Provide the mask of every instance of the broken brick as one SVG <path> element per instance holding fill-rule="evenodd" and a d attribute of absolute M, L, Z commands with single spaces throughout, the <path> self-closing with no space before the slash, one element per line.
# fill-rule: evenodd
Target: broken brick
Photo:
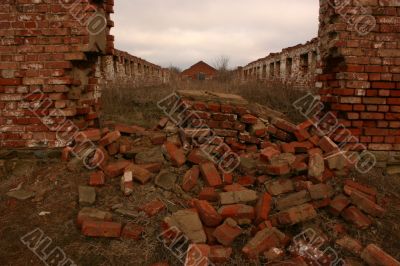
<path fill-rule="evenodd" d="M 222 185 L 222 180 L 220 175 L 217 169 L 213 163 L 211 162 L 208 162 L 200 164 L 200 170 L 208 186 L 214 187 L 218 187 Z"/>
<path fill-rule="evenodd" d="M 185 192 L 189 192 L 190 191 L 197 185 L 197 181 L 199 176 L 199 171 L 200 171 L 198 166 L 194 166 L 189 170 L 187 171 L 183 178 L 182 184 L 182 188 Z"/>
<path fill-rule="evenodd" d="M 111 222 L 102 221 L 84 220 L 82 226 L 82 231 L 83 235 L 91 237 L 102 237 L 115 238 L 120 237 L 121 233 L 122 225 L 121 223 Z"/>
<path fill-rule="evenodd" d="M 257 258 L 259 254 L 270 249 L 274 247 L 278 247 L 282 246 L 282 242 L 286 236 L 276 228 L 265 228 L 257 233 L 243 248 L 242 251 L 248 258 L 252 259 Z"/>
<path fill-rule="evenodd" d="M 112 214 L 109 212 L 99 210 L 92 208 L 85 207 L 80 210 L 78 214 L 77 221 L 78 226 L 81 227 L 83 223 L 85 220 L 112 221 Z"/>
<path fill-rule="evenodd" d="M 253 124 L 251 125 L 257 124 L 258 120 L 258 118 L 250 114 L 246 114 L 241 117 L 241 122 L 242 122 L 246 124 Z"/>
<path fill-rule="evenodd" d="M 101 186 L 105 184 L 105 176 L 103 171 L 98 171 L 90 174 L 89 179 L 89 185 L 92 186 Z"/>
<path fill-rule="evenodd" d="M 226 192 L 237 191 L 245 190 L 248 189 L 243 186 L 239 184 L 235 183 L 231 185 L 228 185 L 224 186 L 223 190 Z"/>
<path fill-rule="evenodd" d="M 164 145 L 166 151 L 172 163 L 172 165 L 179 167 L 180 167 L 185 164 L 186 160 L 186 157 L 183 150 L 179 148 L 174 144 L 170 142 L 166 141 Z"/>
<path fill-rule="evenodd" d="M 141 239 L 144 232 L 144 228 L 142 226 L 131 223 L 129 223 L 125 225 L 122 230 L 121 237 L 124 238 L 128 239 L 137 240 L 137 241 Z"/>
<path fill-rule="evenodd" d="M 314 219 L 317 215 L 317 214 L 314 207 L 310 204 L 306 204 L 294 207 L 293 207 L 284 211 L 279 212 L 277 215 L 278 220 L 280 225 L 292 225 L 309 220 Z"/>
<path fill-rule="evenodd" d="M 219 195 L 216 191 L 215 188 L 211 187 L 204 187 L 199 194 L 198 198 L 201 200 L 205 200 L 213 202 L 219 201 L 220 200 Z"/>
<path fill-rule="evenodd" d="M 257 203 L 255 208 L 256 212 L 256 220 L 255 218 L 256 223 L 260 223 L 263 221 L 268 220 L 268 217 L 271 210 L 272 198 L 270 194 L 266 193 L 264 193 L 259 199 Z"/>
<path fill-rule="evenodd" d="M 228 262 L 230 258 L 232 253 L 232 249 L 231 247 L 217 246 L 211 246 L 210 249 L 210 253 L 209 257 L 212 262 L 215 263 L 224 263 Z"/>
<path fill-rule="evenodd" d="M 202 221 L 206 226 L 213 227 L 220 225 L 222 221 L 222 217 L 217 212 L 214 208 L 208 201 L 202 200 L 196 200 L 194 203 L 197 210 Z"/>
<path fill-rule="evenodd" d="M 333 187 L 327 184 L 322 184 L 324 183 L 313 185 L 307 188 L 310 194 L 312 199 L 316 200 L 330 198 L 334 195 L 334 191 Z"/>
<path fill-rule="evenodd" d="M 99 144 L 99 145 L 103 146 L 103 147 L 108 145 L 118 140 L 121 136 L 120 132 L 119 131 L 115 131 L 110 133 L 109 133 L 105 136 L 98 142 Z"/>
<path fill-rule="evenodd" d="M 324 152 L 329 153 L 338 152 L 339 150 L 339 148 L 329 137 L 325 136 L 321 138 L 318 144 L 318 145 Z"/>
<path fill-rule="evenodd" d="M 141 207 L 140 210 L 144 211 L 149 217 L 155 216 L 166 208 L 165 204 L 160 200 L 154 200 L 150 202 Z"/>
<path fill-rule="evenodd" d="M 220 243 L 225 246 L 231 246 L 232 242 L 242 233 L 242 229 L 237 225 L 236 221 L 230 218 L 227 218 L 223 224 L 218 227 L 214 230 L 213 235 L 219 243 Z"/>
<path fill-rule="evenodd" d="M 382 217 L 384 214 L 385 210 L 381 207 L 372 201 L 370 200 L 361 193 L 357 191 L 353 191 L 350 196 L 352 203 L 358 207 L 358 208 L 367 213 L 373 216 L 378 217 Z"/>
<path fill-rule="evenodd" d="M 209 264 L 210 248 L 211 247 L 205 244 L 190 244 L 187 252 L 185 261 L 184 266 L 208 266 Z"/>
<path fill-rule="evenodd" d="M 400 266 L 400 262 L 391 256 L 375 245 L 374 244 L 370 244 L 362 251 L 361 258 L 369 265 L 391 266 Z"/>
<path fill-rule="evenodd" d="M 338 216 L 346 207 L 350 205 L 351 202 L 346 196 L 342 195 L 338 195 L 331 201 L 329 211 L 334 215 Z"/>
<path fill-rule="evenodd" d="M 151 177 L 152 177 L 152 173 L 138 165 L 133 164 L 129 164 L 125 169 L 125 172 L 131 172 L 134 179 L 142 184 L 145 184 L 150 181 Z"/>
<path fill-rule="evenodd" d="M 125 168 L 129 166 L 131 164 L 129 161 L 123 160 L 121 160 L 116 162 L 108 164 L 105 168 L 104 171 L 107 176 L 113 178 L 111 177 L 116 177 L 122 175 L 124 172 Z"/>
<path fill-rule="evenodd" d="M 294 184 L 292 180 L 288 179 L 279 179 L 279 180 L 267 182 L 265 185 L 266 188 L 269 193 L 274 196 L 278 196 L 278 195 L 294 191 Z"/>
<path fill-rule="evenodd" d="M 258 197 L 256 191 L 246 189 L 246 190 L 235 191 L 225 192 L 219 193 L 220 199 L 220 201 L 222 205 L 226 205 L 240 203 L 247 203 L 256 201 Z"/>
<path fill-rule="evenodd" d="M 358 228 L 363 229 L 367 229 L 372 223 L 373 222 L 358 209 L 358 208 L 354 206 L 349 206 L 351 207 L 346 208 L 341 214 L 344 219 L 355 224 Z"/>
<path fill-rule="evenodd" d="M 230 205 L 222 206 L 218 211 L 218 212 L 223 218 L 223 219 L 227 218 L 231 218 L 235 220 L 235 221 L 246 220 L 253 220 L 255 217 L 255 211 L 253 207 L 248 205 L 240 204 L 233 204 L 235 205 Z"/>
<path fill-rule="evenodd" d="M 361 243 L 359 241 L 352 238 L 348 236 L 345 236 L 341 238 L 337 240 L 336 239 L 336 244 L 340 246 L 347 251 L 352 253 L 358 256 L 360 255 L 363 248 Z"/>

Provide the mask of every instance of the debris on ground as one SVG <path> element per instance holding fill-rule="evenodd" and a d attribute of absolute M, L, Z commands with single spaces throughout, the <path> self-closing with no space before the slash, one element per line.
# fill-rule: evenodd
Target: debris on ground
<path fill-rule="evenodd" d="M 302 265 L 324 265 L 360 263 L 389 266 L 400 265 L 395 259 L 372 243 L 362 243 L 346 234 L 345 230 L 332 232 L 325 226 L 315 222 L 318 217 L 328 217 L 338 225 L 345 222 L 346 227 L 366 230 L 386 213 L 380 202 L 380 196 L 376 189 L 346 178 L 355 165 L 348 159 L 354 154 L 350 147 L 340 147 L 328 136 L 323 135 L 312 119 L 295 126 L 281 117 L 251 112 L 239 97 L 228 95 L 212 95 L 202 92 L 181 92 L 175 112 L 168 118 L 163 118 L 155 128 L 149 130 L 133 125 L 123 125 L 110 122 L 103 129 L 88 129 L 80 133 L 80 138 L 75 138 L 74 146 L 68 147 L 63 151 L 63 160 L 68 161 L 75 155 L 81 156 L 86 164 L 94 169 L 88 177 L 88 186 L 79 186 L 79 202 L 82 208 L 77 219 L 83 235 L 93 237 L 141 239 L 143 227 L 113 218 L 113 214 L 105 211 L 89 208 L 97 199 L 95 187 L 101 186 L 113 179 L 121 179 L 119 192 L 126 196 L 132 195 L 132 188 L 152 182 L 166 193 L 176 194 L 182 201 L 178 204 L 172 204 L 156 199 L 143 205 L 139 210 L 128 210 L 116 205 L 115 214 L 136 217 L 141 210 L 151 219 L 162 211 L 169 212 L 161 222 L 160 234 L 164 243 L 176 243 L 177 239 L 189 241 L 185 261 L 186 266 L 228 262 L 234 252 L 241 252 L 249 260 L 256 260 L 276 265 L 291 263 Z M 324 252 L 327 248 L 345 250 L 353 256 L 339 257 Z M 238 250 L 235 246 L 239 237 L 243 243 Z"/>

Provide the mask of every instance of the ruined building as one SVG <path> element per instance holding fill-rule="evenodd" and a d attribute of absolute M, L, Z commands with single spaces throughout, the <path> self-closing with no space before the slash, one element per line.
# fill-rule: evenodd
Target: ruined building
<path fill-rule="evenodd" d="M 280 53 L 271 53 L 265 57 L 257 60 L 248 64 L 239 71 L 240 80 L 245 81 L 256 80 L 269 82 L 274 81 L 279 81 L 291 86 L 295 86 L 299 88 L 306 89 L 314 86 L 316 79 L 317 72 L 316 71 L 317 67 L 318 49 L 318 39 L 315 38 L 303 45 L 300 44 L 295 46 L 283 49 Z"/>
<path fill-rule="evenodd" d="M 4 0 L 0 2 L 0 34 L 2 38 L 0 45 L 0 146 L 8 148 L 41 148 L 65 146 L 72 131 L 95 126 L 100 110 L 98 100 L 100 96 L 99 85 L 102 80 L 120 76 L 133 76 L 133 80 L 149 80 L 168 81 L 168 76 L 161 68 L 113 49 L 114 38 L 110 34 L 110 28 L 114 26 L 109 16 L 113 11 L 113 0 L 94 1 L 88 0 L 64 2 L 56 0 L 42 1 L 26 1 Z M 359 142 L 378 154 L 381 159 L 392 160 L 400 149 L 400 1 L 394 0 L 342 1 L 320 0 L 320 23 L 318 37 L 306 44 L 286 49 L 249 64 L 240 71 L 242 80 L 257 79 L 273 80 L 277 79 L 294 84 L 317 84 L 323 105 L 323 112 L 330 112 L 338 118 L 336 131 L 337 141 Z"/>

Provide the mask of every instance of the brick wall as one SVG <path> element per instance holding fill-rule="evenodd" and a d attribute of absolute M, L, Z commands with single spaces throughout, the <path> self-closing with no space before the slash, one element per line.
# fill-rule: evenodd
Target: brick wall
<path fill-rule="evenodd" d="M 307 88 L 314 87 L 316 74 L 316 69 L 318 57 L 318 39 L 316 38 L 304 44 L 301 44 L 291 47 L 283 49 L 280 53 L 272 53 L 265 57 L 250 63 L 244 67 L 239 69 L 237 73 L 242 81 L 258 80 L 267 82 L 272 81 L 279 81 L 289 85 L 295 86 L 301 88 Z"/>
<path fill-rule="evenodd" d="M 55 0 L 1 0 L 0 5 L 0 33 L 2 37 L 0 45 L 0 147 L 15 148 L 23 147 L 36 148 L 58 147 L 66 145 L 64 141 L 57 140 L 56 135 L 69 129 L 76 128 L 80 129 L 96 125 L 99 92 L 98 87 L 99 77 L 96 73 L 95 66 L 101 55 L 113 53 L 113 38 L 110 34 L 110 28 L 114 25 L 109 16 L 113 11 L 113 0 L 98 1 L 80 0 L 73 1 Z"/>
<path fill-rule="evenodd" d="M 125 52 L 115 49 L 114 54 L 105 56 L 102 57 L 99 66 L 101 72 L 102 80 L 106 82 L 118 82 L 122 81 L 131 83 L 133 86 L 148 85 L 157 85 L 167 83 L 169 80 L 169 70 L 154 64 Z"/>
<path fill-rule="evenodd" d="M 381 156 L 377 159 L 391 160 L 388 156 L 392 158 L 400 154 L 393 151 L 400 151 L 400 0 L 338 1 L 335 6 L 334 1 L 320 0 L 320 27 L 319 31 L 321 60 L 321 75 L 319 75 L 317 85 L 320 89 L 321 98 L 325 105 L 326 110 L 330 110 L 339 118 L 339 122 L 349 129 L 354 136 L 371 151 L 375 151 Z M 340 136 L 340 131 L 335 134 Z"/>

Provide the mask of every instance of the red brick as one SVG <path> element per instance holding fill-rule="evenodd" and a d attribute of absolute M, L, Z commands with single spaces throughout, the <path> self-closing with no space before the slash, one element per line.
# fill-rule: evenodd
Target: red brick
<path fill-rule="evenodd" d="M 210 247 L 210 246 L 203 244 L 190 244 L 187 252 L 185 261 L 184 266 L 207 266 L 209 265 Z"/>
<path fill-rule="evenodd" d="M 251 176 L 247 175 L 245 176 L 240 177 L 237 179 L 237 183 L 242 186 L 246 187 L 254 185 L 255 181 L 255 178 Z"/>
<path fill-rule="evenodd" d="M 328 153 L 332 152 L 336 152 L 340 150 L 339 149 L 338 147 L 329 137 L 325 136 L 321 138 L 318 144 L 319 147 L 324 151 Z"/>
<path fill-rule="evenodd" d="M 231 218 L 237 221 L 243 219 L 253 220 L 255 217 L 255 211 L 253 207 L 251 206 L 246 205 L 242 204 L 236 204 L 232 205 L 228 205 L 221 207 L 218 211 L 218 212 L 223 218 L 223 219 L 227 218 Z"/>
<path fill-rule="evenodd" d="M 127 223 L 123 228 L 121 235 L 122 238 L 130 239 L 138 241 L 138 240 L 142 239 L 142 236 L 144 232 L 144 228 L 142 226 L 131 223 Z"/>
<path fill-rule="evenodd" d="M 124 172 L 125 168 L 129 166 L 131 164 L 129 161 L 123 160 L 121 160 L 116 162 L 108 164 L 105 168 L 104 170 L 105 174 L 109 177 L 114 177 L 121 176 Z"/>
<path fill-rule="evenodd" d="M 346 196 L 342 195 L 338 195 L 330 202 L 330 206 L 329 210 L 332 214 L 337 216 L 341 214 L 342 211 L 350 205 L 351 201 Z"/>
<path fill-rule="evenodd" d="M 237 191 L 246 190 L 246 187 L 243 186 L 239 184 L 235 183 L 231 185 L 228 185 L 224 186 L 223 190 L 226 192 L 227 192 Z"/>
<path fill-rule="evenodd" d="M 202 221 L 206 226 L 213 227 L 220 225 L 222 221 L 222 218 L 208 201 L 202 200 L 197 200 L 194 202 L 197 210 Z"/>
<path fill-rule="evenodd" d="M 208 103 L 208 110 L 209 110 L 213 112 L 220 112 L 221 110 L 221 105 L 218 103 Z"/>
<path fill-rule="evenodd" d="M 277 128 L 289 133 L 294 133 L 296 131 L 297 127 L 293 124 L 289 122 L 278 118 L 273 121 L 273 125 L 277 127 Z"/>
<path fill-rule="evenodd" d="M 143 185 L 147 183 L 151 180 L 152 175 L 149 171 L 142 167 L 131 163 L 125 168 L 125 172 L 132 172 L 132 175 L 135 180 L 136 181 L 140 182 Z"/>
<path fill-rule="evenodd" d="M 355 224 L 358 228 L 363 229 L 367 229 L 372 223 L 372 221 L 360 211 L 357 207 L 353 206 L 350 206 L 341 213 L 344 219 Z"/>
<path fill-rule="evenodd" d="M 253 259 L 258 258 L 259 254 L 268 250 L 274 247 L 281 247 L 285 236 L 282 232 L 275 228 L 265 228 L 257 233 L 243 248 L 242 251 L 248 258 Z"/>
<path fill-rule="evenodd" d="M 231 246 L 232 242 L 242 233 L 242 230 L 233 219 L 229 218 L 227 218 L 223 224 L 218 227 L 214 230 L 213 235 L 219 243 L 220 243 L 225 246 Z"/>
<path fill-rule="evenodd" d="M 80 228 L 85 220 L 100 221 L 106 221 L 111 222 L 112 220 L 112 214 L 109 212 L 98 210 L 93 208 L 89 208 L 85 207 L 79 211 L 77 219 L 77 224 Z"/>
<path fill-rule="evenodd" d="M 293 207 L 287 210 L 279 212 L 277 215 L 279 223 L 279 224 L 284 225 L 292 225 L 309 220 L 314 219 L 317 215 L 317 214 L 314 207 L 310 204 L 304 204 L 299 206 Z"/>
<path fill-rule="evenodd" d="M 210 260 L 214 263 L 225 263 L 229 261 L 232 253 L 232 248 L 228 247 L 218 246 L 211 246 L 210 253 Z"/>
<path fill-rule="evenodd" d="M 100 130 L 98 129 L 89 129 L 91 130 L 82 131 L 77 134 L 74 136 L 74 140 L 77 142 L 85 142 L 90 140 L 91 141 L 96 141 L 100 140 L 102 135 Z"/>
<path fill-rule="evenodd" d="M 174 166 L 180 167 L 185 164 L 186 160 L 186 157 L 184 153 L 183 149 L 178 148 L 176 145 L 171 142 L 167 141 L 164 145 L 166 151 L 171 161 Z"/>
<path fill-rule="evenodd" d="M 214 187 L 204 187 L 199 194 L 198 198 L 201 200 L 205 200 L 213 202 L 219 201 L 219 195 L 216 191 Z"/>
<path fill-rule="evenodd" d="M 256 212 L 256 218 L 255 222 L 257 223 L 261 223 L 263 221 L 268 220 L 269 214 L 271 210 L 272 204 L 272 198 L 270 194 L 266 193 L 264 193 L 259 199 L 257 203 L 255 208 Z"/>
<path fill-rule="evenodd" d="M 376 188 L 370 187 L 367 186 L 356 182 L 350 179 L 347 179 L 344 181 L 345 185 L 349 186 L 359 191 L 372 196 L 375 197 L 376 197 L 377 193 Z"/>
<path fill-rule="evenodd" d="M 82 226 L 82 232 L 85 236 L 94 237 L 104 237 L 115 238 L 120 237 L 121 233 L 122 225 L 121 223 L 112 222 L 98 221 L 84 220 Z"/>
<path fill-rule="evenodd" d="M 400 262 L 391 256 L 375 245 L 374 244 L 370 244 L 362 251 L 361 258 L 369 265 L 393 266 L 400 266 Z"/>
<path fill-rule="evenodd" d="M 264 148 L 266 149 L 261 150 L 260 156 L 261 160 L 268 162 L 270 162 L 272 158 L 280 154 L 280 151 L 275 149 L 276 148 L 270 147 Z"/>
<path fill-rule="evenodd" d="M 208 162 L 200 164 L 200 170 L 208 186 L 214 187 L 218 187 L 222 185 L 222 180 L 220 175 L 217 169 L 213 163 L 211 162 Z"/>
<path fill-rule="evenodd" d="M 101 186 L 105 184 L 105 176 L 103 172 L 104 171 L 98 171 L 90 174 L 89 181 L 89 185 L 92 186 Z"/>
<path fill-rule="evenodd" d="M 161 212 L 166 208 L 165 204 L 160 200 L 156 199 L 158 200 L 154 200 L 145 204 L 141 207 L 140 206 L 140 210 L 144 211 L 147 215 L 147 216 L 151 217 L 156 215 Z"/>
<path fill-rule="evenodd" d="M 120 132 L 119 131 L 115 131 L 110 133 L 109 133 L 105 136 L 99 141 L 99 145 L 104 146 L 106 146 L 118 140 L 121 136 Z"/>
<path fill-rule="evenodd" d="M 130 125 L 132 126 L 122 124 L 119 124 L 115 125 L 115 130 L 118 131 L 123 134 L 131 134 L 140 133 L 145 131 L 145 128 L 140 127 L 135 125 Z"/>
<path fill-rule="evenodd" d="M 241 122 L 245 123 L 246 124 L 251 124 L 253 125 L 257 123 L 258 121 L 257 117 L 254 116 L 249 114 L 246 114 L 241 117 Z"/>
<path fill-rule="evenodd" d="M 183 178 L 182 184 L 182 188 L 185 192 L 189 192 L 190 191 L 197 185 L 197 181 L 199 176 L 199 171 L 200 171 L 198 166 L 194 166 L 189 170 L 187 171 Z"/>
<path fill-rule="evenodd" d="M 350 196 L 351 199 L 353 204 L 363 211 L 373 216 L 380 217 L 384 215 L 385 210 L 381 207 L 375 203 L 363 195 L 365 194 L 355 191 L 353 191 Z"/>
<path fill-rule="evenodd" d="M 283 161 L 278 161 L 276 162 L 271 162 L 271 164 L 269 165 L 267 165 L 267 173 L 273 175 L 285 175 L 290 173 L 291 171 L 291 170 L 287 162 Z"/>

